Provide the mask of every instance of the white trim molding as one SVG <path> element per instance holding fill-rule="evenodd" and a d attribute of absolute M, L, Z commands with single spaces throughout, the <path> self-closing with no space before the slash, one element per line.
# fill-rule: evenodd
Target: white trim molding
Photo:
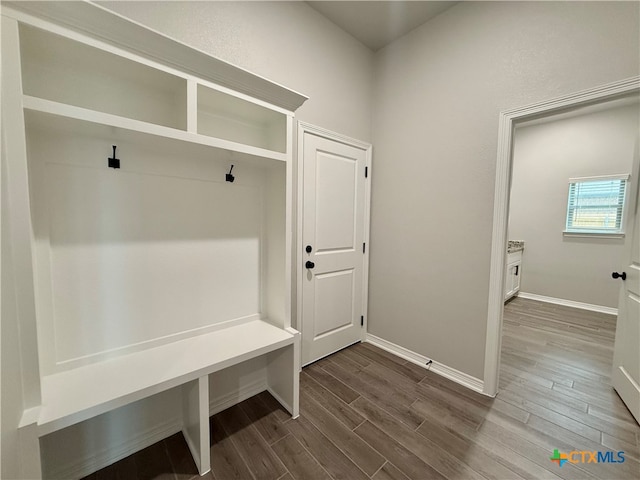
<path fill-rule="evenodd" d="M 585 238 L 599 238 L 620 239 L 625 238 L 625 232 L 605 232 L 585 231 L 581 232 L 575 231 L 570 231 L 564 230 L 562 233 L 564 237 Z"/>
<path fill-rule="evenodd" d="M 140 432 L 133 437 L 126 438 L 120 443 L 99 451 L 88 453 L 79 456 L 67 464 L 52 466 L 51 471 L 45 472 L 52 478 L 82 478 L 110 465 L 171 436 L 181 431 L 182 427 L 182 418 L 177 417 L 167 419 L 161 423 Z"/>
<path fill-rule="evenodd" d="M 613 315 L 618 315 L 618 309 L 610 307 L 592 304 L 546 296 L 524 292 L 519 292 L 518 296 L 522 298 L 553 304 L 575 308 L 601 313 Z"/>
<path fill-rule="evenodd" d="M 397 356 L 433 372 L 461 385 L 479 393 L 484 393 L 483 385 L 483 381 L 458 370 L 443 364 L 376 336 L 368 333 L 365 341 L 372 344 Z M 427 363 L 431 361 L 431 365 L 427 368 Z"/>
<path fill-rule="evenodd" d="M 232 391 L 228 393 L 211 398 L 209 404 L 209 416 L 212 416 L 222 411 L 246 400 L 268 389 L 266 378 L 260 378 L 253 382 L 246 384 L 240 385 L 237 390 Z"/>
<path fill-rule="evenodd" d="M 501 112 L 499 116 L 498 145 L 497 152 L 490 273 L 484 375 L 484 394 L 495 396 L 498 390 L 498 378 L 500 363 L 501 339 L 505 274 L 505 260 L 507 248 L 507 233 L 512 161 L 513 134 L 516 124 L 539 116 L 559 113 L 568 109 L 581 107 L 619 99 L 640 93 L 640 76 L 631 78 L 530 105 Z"/>

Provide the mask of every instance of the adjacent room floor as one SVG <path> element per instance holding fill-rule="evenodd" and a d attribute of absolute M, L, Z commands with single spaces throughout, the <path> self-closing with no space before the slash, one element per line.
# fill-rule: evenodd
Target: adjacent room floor
<path fill-rule="evenodd" d="M 357 344 L 305 368 L 301 374 L 300 417 L 294 421 L 266 391 L 212 417 L 211 455 L 213 471 L 205 477 L 219 480 L 286 479 L 329 479 L 422 480 L 430 478 L 485 479 L 553 478 L 580 479 L 637 479 L 640 475 L 640 428 L 609 384 L 615 326 L 613 316 L 515 298 L 505 306 L 500 392 L 496 399 L 484 397 L 369 344 Z M 190 479 L 198 474 L 181 434 L 177 434 L 94 474 L 88 479 Z M 588 463 L 590 456 L 585 454 L 585 463 L 559 465 L 550 459 L 557 448 L 560 454 L 575 451 L 614 451 L 612 458 L 618 460 L 617 451 L 625 451 L 623 463 Z"/>

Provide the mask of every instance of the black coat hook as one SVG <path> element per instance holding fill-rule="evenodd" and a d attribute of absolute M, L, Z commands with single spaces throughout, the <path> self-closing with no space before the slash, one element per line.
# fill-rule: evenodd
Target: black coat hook
<path fill-rule="evenodd" d="M 234 182 L 235 177 L 232 174 L 232 172 L 234 165 L 231 165 L 230 171 L 225 176 L 225 180 L 228 182 Z"/>
<path fill-rule="evenodd" d="M 110 168 L 119 169 L 120 167 L 120 159 L 116 158 L 116 150 L 117 146 L 113 144 L 113 158 L 109 157 L 108 160 L 108 167 Z"/>

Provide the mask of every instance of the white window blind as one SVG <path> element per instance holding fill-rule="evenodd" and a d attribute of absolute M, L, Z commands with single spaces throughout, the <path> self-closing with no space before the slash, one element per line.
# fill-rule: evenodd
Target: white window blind
<path fill-rule="evenodd" d="M 566 223 L 566 232 L 573 233 L 622 233 L 623 227 L 623 216 L 627 181 L 630 175 L 614 175 L 614 176 L 579 178 L 570 179 Z"/>

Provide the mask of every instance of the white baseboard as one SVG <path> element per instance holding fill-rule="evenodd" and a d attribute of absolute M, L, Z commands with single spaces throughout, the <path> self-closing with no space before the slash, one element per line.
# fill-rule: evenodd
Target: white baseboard
<path fill-rule="evenodd" d="M 615 308 L 597 305 L 574 301 L 539 295 L 525 292 L 520 292 L 516 295 L 521 298 L 533 300 L 570 307 L 596 312 L 614 315 L 618 315 L 618 309 Z"/>
<path fill-rule="evenodd" d="M 280 395 L 272 389 L 270 388 L 265 389 L 280 403 L 282 407 L 286 409 L 292 416 L 293 414 L 293 406 L 291 405 L 283 399 L 282 399 Z M 293 417 L 296 418 L 298 417 Z"/>
<path fill-rule="evenodd" d="M 82 457 L 75 458 L 72 463 L 64 465 L 57 465 L 47 473 L 47 477 L 64 479 L 73 478 L 81 478 L 114 463 L 181 431 L 183 427 L 182 417 L 178 416 L 167 420 L 148 429 L 140 432 L 134 437 L 124 438 L 121 444 Z M 243 386 L 238 390 L 210 400 L 210 416 L 215 414 L 238 403 L 266 390 L 267 386 L 265 379 L 260 379 L 252 383 Z"/>
<path fill-rule="evenodd" d="M 266 379 L 262 378 L 254 382 L 243 385 L 236 391 L 210 399 L 209 408 L 209 415 L 212 416 L 247 399 L 264 391 L 267 390 L 267 386 Z"/>
<path fill-rule="evenodd" d="M 110 465 L 134 453 L 150 446 L 181 431 L 182 427 L 182 418 L 176 417 L 165 421 L 145 431 L 141 432 L 134 437 L 124 438 L 122 443 L 112 448 L 105 449 L 84 457 L 75 459 L 72 463 L 56 466 L 55 470 L 47 472 L 47 477 L 58 479 L 81 478 Z"/>
<path fill-rule="evenodd" d="M 432 361 L 429 370 L 444 377 L 479 393 L 483 393 L 483 381 L 467 374 L 431 359 L 376 336 L 367 333 L 365 341 L 404 359 L 409 361 L 426 369 L 427 362 Z"/>

